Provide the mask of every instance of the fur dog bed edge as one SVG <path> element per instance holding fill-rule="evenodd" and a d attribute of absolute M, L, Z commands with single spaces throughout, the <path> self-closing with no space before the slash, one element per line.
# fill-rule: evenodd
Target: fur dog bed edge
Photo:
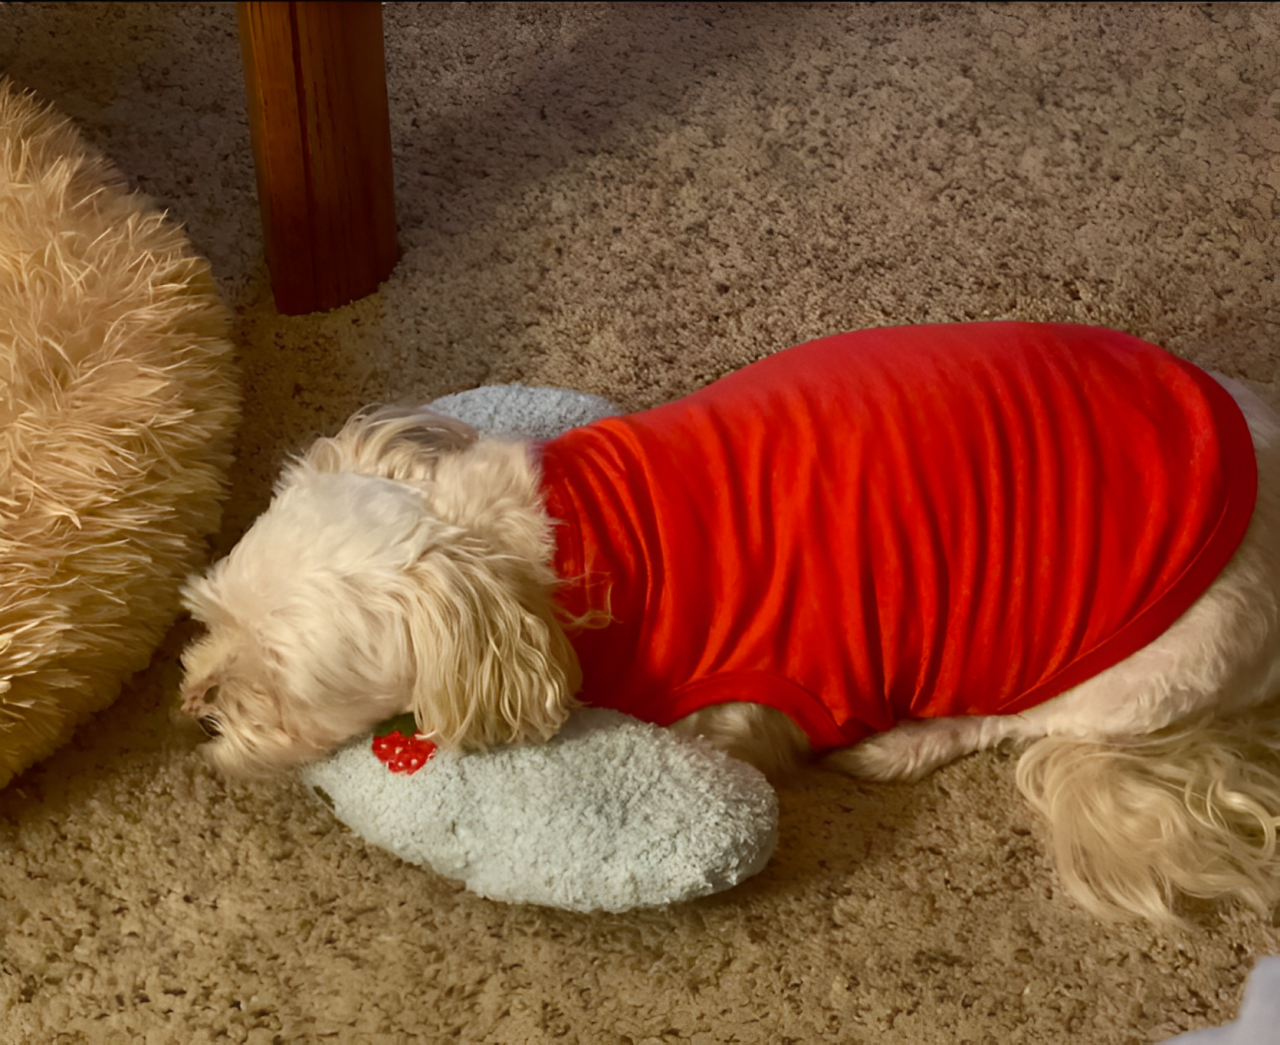
<path fill-rule="evenodd" d="M 194 253 L 181 230 L 144 197 L 131 192 L 109 163 L 86 144 L 68 120 L 0 78 L 0 785 L 62 744 L 77 724 L 113 701 L 126 677 L 143 667 L 178 611 L 178 585 L 208 552 L 202 539 L 217 529 L 240 400 L 227 337 L 229 320 L 206 263 Z"/>

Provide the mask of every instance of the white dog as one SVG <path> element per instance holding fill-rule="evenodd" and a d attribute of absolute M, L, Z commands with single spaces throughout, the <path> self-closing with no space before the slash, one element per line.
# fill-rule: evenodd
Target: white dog
<path fill-rule="evenodd" d="M 1086 327 L 1004 323 L 866 331 L 784 351 L 672 405 L 587 426 L 543 445 L 480 438 L 467 426 L 424 410 L 386 409 L 356 415 L 337 436 L 320 440 L 286 470 L 272 504 L 229 556 L 187 585 L 186 604 L 208 632 L 186 652 L 183 710 L 206 726 L 213 763 L 230 773 L 260 773 L 320 756 L 383 719 L 412 710 L 422 731 L 442 746 L 473 750 L 552 737 L 576 701 L 613 706 L 710 741 L 773 772 L 812 752 L 846 773 L 879 780 L 912 779 L 956 757 L 1009 740 L 1025 743 L 1017 782 L 1046 818 L 1063 883 L 1092 912 L 1172 918 L 1178 895 L 1238 898 L 1265 910 L 1280 893 L 1278 739 L 1269 704 L 1280 687 L 1280 419 L 1253 394 L 1127 336 Z"/>

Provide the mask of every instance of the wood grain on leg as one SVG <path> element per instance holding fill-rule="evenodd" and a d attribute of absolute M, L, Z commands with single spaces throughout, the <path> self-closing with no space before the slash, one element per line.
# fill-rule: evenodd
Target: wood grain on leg
<path fill-rule="evenodd" d="M 251 129 L 267 257 L 278 311 L 291 315 L 331 309 L 373 292 L 389 274 L 398 257 L 381 4 L 353 2 L 244 2 L 237 4 Z"/>

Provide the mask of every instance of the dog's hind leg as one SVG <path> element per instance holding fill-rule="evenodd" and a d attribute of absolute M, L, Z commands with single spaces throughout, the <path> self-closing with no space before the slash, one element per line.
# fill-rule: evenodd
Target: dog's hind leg
<path fill-rule="evenodd" d="M 1214 900 L 1234 898 L 1266 914 L 1280 899 L 1280 721 L 1271 705 L 1228 719 L 1205 717 L 1185 722 L 1145 737 L 1107 743 L 1050 735 L 1031 745 L 1018 762 L 1017 784 L 1030 803 L 1044 818 L 1058 874 L 1068 893 L 1096 917 L 1136 917 L 1173 922 L 1179 895 Z"/>
<path fill-rule="evenodd" d="M 1044 735 L 1034 722 L 1023 716 L 990 716 L 945 718 L 905 721 L 886 732 L 872 736 L 854 746 L 837 751 L 823 759 L 824 767 L 858 778 L 883 782 L 917 780 L 939 767 L 965 755 L 992 747 L 1005 740 L 1025 741 Z"/>
<path fill-rule="evenodd" d="M 1252 431 L 1259 469 L 1258 501 L 1249 529 L 1233 560 L 1199 601 L 1160 638 L 1121 664 L 1029 713 L 1046 733 L 1022 754 L 1016 775 L 1019 789 L 1045 820 L 1059 876 L 1070 894 L 1094 915 L 1174 920 L 1178 896 L 1236 899 L 1266 913 L 1280 900 L 1280 583 L 1280 423 L 1268 406 L 1232 382 L 1222 381 L 1241 405 Z"/>
<path fill-rule="evenodd" d="M 1258 502 L 1245 539 L 1222 574 L 1186 613 L 1149 646 L 1070 691 L 1017 716 L 905 723 L 826 760 L 834 768 L 872 779 L 911 779 L 951 759 L 1009 740 L 1033 741 L 1020 758 L 1016 782 L 1032 806 L 1043 815 L 1061 882 L 1081 905 L 1098 917 L 1136 916 L 1157 921 L 1174 921 L 1179 896 L 1239 900 L 1264 912 L 1280 901 L 1280 577 L 1280 420 L 1266 404 L 1232 381 L 1222 381 L 1243 409 L 1252 433 L 1259 466 Z"/>

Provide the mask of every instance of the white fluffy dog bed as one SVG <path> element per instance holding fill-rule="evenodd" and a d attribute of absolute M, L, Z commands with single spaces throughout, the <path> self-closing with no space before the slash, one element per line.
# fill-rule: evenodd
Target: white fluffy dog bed
<path fill-rule="evenodd" d="M 440 753 L 412 776 L 389 772 L 364 738 L 304 770 L 302 776 L 331 807 L 337 817 L 368 841 L 409 862 L 425 865 L 490 899 L 584 911 L 619 911 L 681 902 L 728 889 L 762 870 L 777 842 L 778 803 L 774 790 L 756 769 L 700 744 L 610 710 L 576 709 L 561 732 L 546 744 L 499 749 L 479 754 Z"/>
<path fill-rule="evenodd" d="M 114 700 L 124 679 L 145 664 L 178 610 L 177 587 L 206 554 L 202 538 L 216 529 L 238 406 L 224 311 L 205 262 L 196 256 L 179 229 L 141 197 L 130 193 L 111 166 L 82 142 L 70 123 L 0 79 L 0 785 L 62 743 L 80 720 Z"/>

